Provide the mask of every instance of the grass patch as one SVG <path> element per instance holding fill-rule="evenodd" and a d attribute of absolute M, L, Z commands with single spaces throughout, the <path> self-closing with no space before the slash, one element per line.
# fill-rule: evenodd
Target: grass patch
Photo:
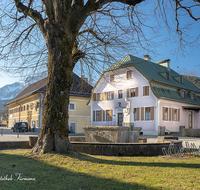
<path fill-rule="evenodd" d="M 0 152 L 0 189 L 56 189 L 60 190 L 65 189 L 80 190 L 111 189 L 115 190 L 120 189 L 200 189 L 200 174 L 199 176 L 200 168 L 200 158 L 195 158 L 195 157 L 183 159 L 178 159 L 159 157 L 130 157 L 98 156 L 74 153 L 64 154 L 58 154 L 32 155 L 29 150 L 5 150 Z M 12 177 L 12 181 L 2 180 L 8 178 Z M 25 178 L 30 179 L 36 178 L 34 180 L 26 181 Z"/>

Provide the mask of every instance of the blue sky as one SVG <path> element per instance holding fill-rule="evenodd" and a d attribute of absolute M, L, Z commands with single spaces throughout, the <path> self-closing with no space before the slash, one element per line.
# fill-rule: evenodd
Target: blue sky
<path fill-rule="evenodd" d="M 131 50 L 119 55 L 116 59 L 118 60 L 127 54 L 130 54 L 142 58 L 145 54 L 149 54 L 151 58 L 151 61 L 156 63 L 158 61 L 166 59 L 171 59 L 170 66 L 173 70 L 178 71 L 178 67 L 180 69 L 186 68 L 189 71 L 196 71 L 199 76 L 200 62 L 199 56 L 200 49 L 200 45 L 194 40 L 199 34 L 200 29 L 199 25 L 189 26 L 189 30 L 188 35 L 193 38 L 190 38 L 195 42 L 187 44 L 190 46 L 183 46 L 185 51 L 178 51 L 177 47 L 179 42 L 175 34 L 175 27 L 174 16 L 172 13 L 169 18 L 169 23 L 171 27 L 171 31 L 167 30 L 166 26 L 162 24 L 156 29 L 160 30 L 159 37 L 153 39 L 154 42 L 156 42 L 156 46 L 148 50 L 146 50 L 139 48 L 137 52 Z M 0 88 L 7 84 L 10 84 L 16 82 L 20 82 L 21 78 L 20 79 L 19 74 L 15 75 L 5 73 L 0 71 Z M 180 16 L 180 21 L 181 26 L 185 26 L 187 27 L 189 23 L 193 22 L 187 15 L 182 18 Z M 144 23 L 150 26 L 154 26 L 156 21 L 153 17 Z M 151 14 L 152 8 L 148 3 L 141 8 L 145 10 L 149 10 L 147 14 Z M 147 38 L 151 38 L 151 32 L 147 29 L 145 29 L 144 32 Z M 96 75 L 96 79 L 100 78 Z M 3 61 L 0 63 L 2 66 Z"/>

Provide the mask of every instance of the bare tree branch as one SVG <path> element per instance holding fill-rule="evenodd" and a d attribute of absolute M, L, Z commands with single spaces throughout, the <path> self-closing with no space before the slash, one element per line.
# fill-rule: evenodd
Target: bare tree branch
<path fill-rule="evenodd" d="M 14 0 L 15 2 L 15 4 L 19 12 L 22 12 L 25 16 L 29 16 L 36 22 L 44 36 L 46 35 L 46 29 L 44 27 L 44 21 L 42 15 L 37 11 L 30 8 L 26 6 L 22 3 L 21 2 L 20 0 Z M 32 3 L 31 1 L 30 5 Z"/>

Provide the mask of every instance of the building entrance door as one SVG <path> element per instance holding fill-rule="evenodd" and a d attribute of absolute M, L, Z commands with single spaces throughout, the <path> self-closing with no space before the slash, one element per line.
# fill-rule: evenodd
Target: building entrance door
<path fill-rule="evenodd" d="M 193 112 L 191 111 L 189 111 L 189 128 L 192 128 L 193 126 L 192 117 L 193 119 L 192 115 L 193 117 Z"/>
<path fill-rule="evenodd" d="M 118 126 L 122 126 L 123 122 L 123 113 L 118 113 Z"/>

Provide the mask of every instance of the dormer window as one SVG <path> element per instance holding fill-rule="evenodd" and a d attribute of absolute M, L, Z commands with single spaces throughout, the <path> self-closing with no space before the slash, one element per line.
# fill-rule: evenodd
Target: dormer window
<path fill-rule="evenodd" d="M 169 80 L 169 72 L 163 72 L 159 73 L 159 74 L 167 80 Z"/>
<path fill-rule="evenodd" d="M 191 100 L 195 100 L 195 93 L 191 93 Z"/>
<path fill-rule="evenodd" d="M 181 75 L 179 78 L 179 83 L 183 84 L 182 83 L 182 80 L 183 82 L 182 77 Z"/>
<path fill-rule="evenodd" d="M 169 74 L 170 73 L 166 72 L 166 79 L 169 80 Z"/>
<path fill-rule="evenodd" d="M 114 74 L 113 74 L 111 75 L 110 76 L 110 82 L 114 82 Z"/>
<path fill-rule="evenodd" d="M 186 96 L 186 92 L 182 90 L 181 91 L 181 98 L 185 98 Z"/>

